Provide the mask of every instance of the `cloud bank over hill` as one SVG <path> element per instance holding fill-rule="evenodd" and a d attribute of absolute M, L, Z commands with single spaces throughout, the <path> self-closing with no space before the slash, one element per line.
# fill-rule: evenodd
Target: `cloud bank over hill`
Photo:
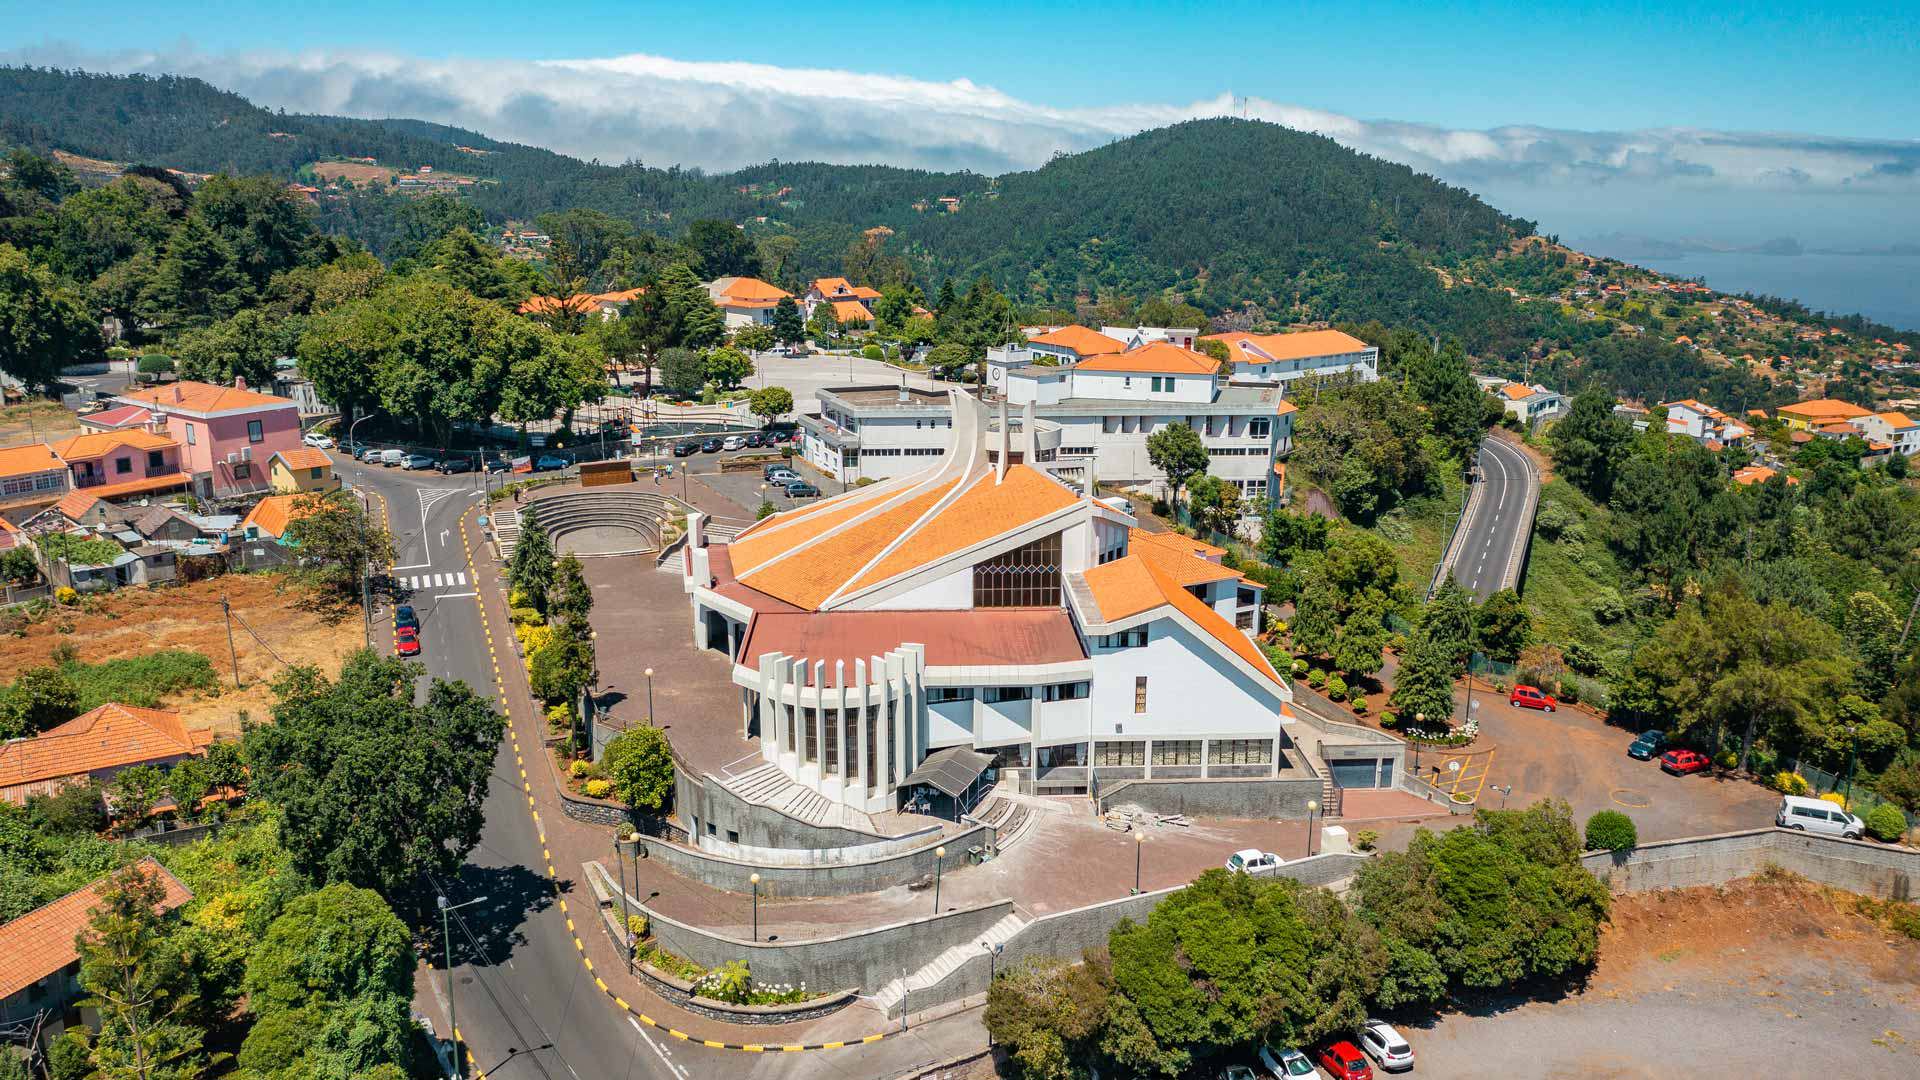
<path fill-rule="evenodd" d="M 888 164 L 997 173 L 1035 168 L 1057 152 L 1084 150 L 1146 129 L 1197 117 L 1241 115 L 1323 134 L 1352 148 L 1402 163 L 1480 192 L 1497 205 L 1561 232 L 1625 225 L 1639 230 L 1732 231 L 1759 237 L 1824 229 L 1828 239 L 1920 238 L 1920 141 L 1827 138 L 1815 135 L 1670 129 L 1610 132 L 1510 126 L 1468 131 L 1395 120 L 1369 120 L 1258 98 L 1219 97 L 1187 103 L 1056 109 L 965 80 L 942 82 L 850 71 L 722 62 L 690 62 L 640 54 L 581 60 L 428 59 L 356 51 L 208 53 L 186 46 L 155 52 L 102 53 L 57 46 L 14 50 L 7 61 L 107 71 L 192 74 L 268 107 L 366 118 L 407 117 L 450 124 L 587 158 L 723 170 L 774 159 Z"/>

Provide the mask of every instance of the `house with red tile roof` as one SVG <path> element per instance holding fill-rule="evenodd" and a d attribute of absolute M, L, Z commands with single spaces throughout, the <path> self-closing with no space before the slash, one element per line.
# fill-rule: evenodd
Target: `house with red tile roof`
<path fill-rule="evenodd" d="M 79 939 L 90 927 L 93 913 L 100 904 L 109 878 L 105 875 L 82 888 L 0 925 L 0 1028 L 38 1022 L 41 1045 L 48 1045 L 66 1029 L 81 1025 L 82 1019 L 77 1003 L 81 999 Z M 142 874 L 151 876 L 161 887 L 160 911 L 169 914 L 195 899 L 191 890 L 150 855 L 135 864 Z"/>
<path fill-rule="evenodd" d="M 236 379 L 231 387 L 184 380 L 125 392 L 115 400 L 151 410 L 155 429 L 179 443 L 181 470 L 189 476 L 193 492 L 201 497 L 230 498 L 268 491 L 267 460 L 275 451 L 290 451 L 302 446 L 299 410 L 294 400 L 249 389 L 243 379 Z"/>
<path fill-rule="evenodd" d="M 72 489 L 104 500 L 184 489 L 191 481 L 182 468 L 182 446 L 174 439 L 142 428 L 130 427 L 82 433 L 51 444 L 70 470 Z"/>
<path fill-rule="evenodd" d="M 1714 442 L 1723 447 L 1741 443 L 1753 434 L 1752 428 L 1714 407 L 1693 399 L 1680 399 L 1660 404 L 1666 411 L 1666 430 L 1668 434 L 1683 435 L 1702 443 Z"/>
<path fill-rule="evenodd" d="M 726 327 L 731 330 L 742 326 L 771 323 L 773 311 L 782 298 L 791 298 L 792 294 L 760 279 L 742 276 L 729 276 L 716 279 L 706 284 L 710 299 L 720 308 Z"/>
<path fill-rule="evenodd" d="M 56 501 L 70 489 L 71 481 L 69 470 L 51 446 L 43 442 L 33 442 L 0 449 L 0 510 L 15 507 L 41 507 Z"/>
<path fill-rule="evenodd" d="M 92 780 L 105 783 L 122 769 L 136 765 L 168 766 L 187 757 L 203 756 L 212 741 L 212 732 L 187 729 L 179 713 L 108 703 L 33 737 L 13 740 L 0 744 L 0 798 L 18 805 L 32 795 L 50 795 L 67 786 Z"/>
<path fill-rule="evenodd" d="M 333 460 L 324 449 L 302 446 L 293 450 L 277 451 L 269 458 L 269 477 L 273 490 L 279 494 L 293 494 L 339 490 L 341 482 L 335 472 Z"/>
<path fill-rule="evenodd" d="M 1306 377 L 1351 373 L 1365 381 L 1378 380 L 1379 349 L 1343 332 L 1334 330 L 1306 330 L 1274 334 L 1229 332 L 1206 335 L 1201 340 L 1221 341 L 1227 348 L 1232 368 L 1230 378 L 1233 382 L 1284 384 Z"/>
<path fill-rule="evenodd" d="M 874 318 L 873 303 L 881 297 L 881 292 L 868 286 L 856 286 L 842 276 L 814 280 L 799 299 L 805 317 L 811 319 L 816 308 L 822 303 L 832 303 L 838 320 L 843 324 L 859 322 L 871 322 Z"/>
<path fill-rule="evenodd" d="M 303 507 L 310 493 L 293 494 L 276 494 L 262 499 L 252 507 L 241 523 L 241 535 L 248 540 L 271 540 L 284 544 L 288 525 L 307 514 Z"/>
<path fill-rule="evenodd" d="M 1898 411 L 1884 411 L 1855 418 L 1849 423 L 1872 442 L 1883 443 L 1893 452 L 1908 456 L 1920 453 L 1920 424 L 1906 413 Z"/>
<path fill-rule="evenodd" d="M 698 646 L 728 655 L 742 702 L 741 733 L 757 743 L 764 769 L 852 811 L 875 814 L 926 798 L 941 814 L 965 812 L 973 788 L 935 779 L 965 766 L 972 778 L 995 766 L 1018 777 L 1022 791 L 1068 793 L 1123 779 L 1317 777 L 1325 732 L 1296 741 L 1290 688 L 1252 639 L 1260 627 L 1261 589 L 1221 562 L 1224 551 L 1189 539 L 1145 534 L 1128 511 L 1094 496 L 1093 475 L 1065 467 L 1030 404 L 1018 419 L 953 390 L 943 452 L 919 469 L 763 519 L 726 540 L 709 536 L 705 516 L 693 514 L 681 564 Z M 1390 738 L 1366 753 L 1369 768 L 1400 753 Z"/>
<path fill-rule="evenodd" d="M 1833 399 L 1817 399 L 1781 406 L 1776 411 L 1776 416 L 1792 431 L 1809 431 L 1835 423 L 1846 423 L 1870 414 L 1870 411 L 1852 403 Z"/>

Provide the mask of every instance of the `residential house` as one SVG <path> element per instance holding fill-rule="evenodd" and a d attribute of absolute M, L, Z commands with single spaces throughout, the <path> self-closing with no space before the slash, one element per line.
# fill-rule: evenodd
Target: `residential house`
<path fill-rule="evenodd" d="M 1817 399 L 1779 407 L 1776 411 L 1777 417 L 1791 430 L 1810 431 L 1835 423 L 1846 423 L 1871 414 L 1869 410 L 1848 402 L 1831 399 Z"/>
<path fill-rule="evenodd" d="M 271 540 L 283 545 L 287 543 L 285 535 L 290 524 L 304 515 L 298 505 L 306 496 L 302 494 L 278 494 L 261 499 L 249 512 L 240 525 L 241 535 L 247 540 Z"/>
<path fill-rule="evenodd" d="M 195 495 L 220 499 L 240 497 L 269 490 L 266 461 L 275 452 L 299 449 L 302 435 L 298 405 L 290 399 L 249 389 L 241 378 L 230 387 L 190 381 L 175 382 L 121 394 L 118 401 L 151 409 L 157 429 L 180 443 L 182 468 L 190 477 Z"/>
<path fill-rule="evenodd" d="M 204 756 L 214 737 L 210 731 L 187 729 L 179 713 L 108 703 L 33 737 L 0 743 L 0 798 L 20 806 L 33 795 L 51 795 L 68 786 L 93 781 L 104 784 L 123 769 L 137 765 L 169 766 L 188 757 Z"/>
<path fill-rule="evenodd" d="M 1500 381 L 1495 392 L 1500 400 L 1505 413 L 1514 417 L 1524 426 L 1559 415 L 1566 409 L 1566 401 L 1563 396 L 1538 384 L 1528 384 Z"/>
<path fill-rule="evenodd" d="M 1869 414 L 1854 419 L 1851 424 L 1871 441 L 1887 444 L 1893 452 L 1908 456 L 1920 453 L 1920 422 L 1915 421 L 1902 412 L 1889 411 Z"/>
<path fill-rule="evenodd" d="M 1336 329 L 1258 335 L 1239 331 L 1207 335 L 1201 339 L 1225 343 L 1231 364 L 1230 382 L 1246 384 L 1270 384 L 1283 385 L 1305 377 L 1352 373 L 1367 382 L 1378 380 L 1379 349 Z"/>
<path fill-rule="evenodd" d="M 108 500 L 187 488 L 191 479 L 182 469 L 182 447 L 175 439 L 145 429 L 132 427 L 83 433 L 54 443 L 52 448 L 67 464 L 71 474 L 71 489 Z"/>
<path fill-rule="evenodd" d="M 1731 479 L 1734 483 L 1744 486 L 1765 483 L 1777 474 L 1777 470 L 1764 466 L 1755 464 L 1740 468 L 1731 475 Z M 1788 475 L 1785 482 L 1790 485 L 1799 483 L 1797 478 Z"/>
<path fill-rule="evenodd" d="M 774 309 L 782 298 L 790 298 L 792 294 L 757 278 L 738 276 L 720 277 L 706 284 L 710 299 L 721 309 L 727 329 L 750 325 L 771 323 Z"/>
<path fill-rule="evenodd" d="M 519 305 L 518 313 L 524 315 L 547 315 L 565 311 L 594 315 L 604 320 L 617 319 L 624 306 L 645 292 L 644 287 L 593 294 L 574 294 L 568 297 L 534 296 Z"/>
<path fill-rule="evenodd" d="M 1077 325 L 1069 325 L 1033 338 L 1026 343 L 1026 350 L 1033 355 L 1022 359 L 1022 363 L 1070 365 L 1093 356 L 1126 351 L 1126 343 L 1090 328 Z"/>
<path fill-rule="evenodd" d="M 873 304 L 882 296 L 879 291 L 867 286 L 853 286 L 844 276 L 814 280 L 800 299 L 806 318 L 811 319 L 816 308 L 822 303 L 833 304 L 836 316 L 843 325 L 854 322 L 872 322 L 874 318 Z"/>
<path fill-rule="evenodd" d="M 339 489 L 342 484 L 335 472 L 332 458 L 324 449 L 303 446 L 293 450 L 276 452 L 269 458 L 269 473 L 272 489 L 277 493 L 327 492 Z"/>
<path fill-rule="evenodd" d="M 77 1005 L 84 995 L 79 980 L 80 960 L 78 940 L 90 927 L 92 915 L 103 899 L 108 879 L 105 875 L 84 887 L 0 925 L 0 1030 L 17 1029 L 37 1032 L 41 1052 L 68 1029 L 98 1023 L 94 1010 Z M 191 901 L 195 894 L 150 855 L 135 863 L 141 872 L 157 880 L 163 892 L 158 910 L 170 914 Z"/>
<path fill-rule="evenodd" d="M 0 449 L 0 513 L 7 513 L 15 520 L 21 520 L 57 500 L 69 490 L 71 480 L 67 466 L 47 443 L 36 442 Z"/>
<path fill-rule="evenodd" d="M 1663 403 L 1660 407 L 1666 410 L 1665 430 L 1669 434 L 1684 435 L 1704 444 L 1717 443 L 1721 446 L 1737 444 L 1752 436 L 1752 429 L 1718 409 L 1693 399 L 1682 399 Z"/>
<path fill-rule="evenodd" d="M 152 412 L 145 407 L 134 405 L 120 405 L 76 417 L 83 428 L 94 431 L 104 431 L 146 428 L 152 418 Z"/>

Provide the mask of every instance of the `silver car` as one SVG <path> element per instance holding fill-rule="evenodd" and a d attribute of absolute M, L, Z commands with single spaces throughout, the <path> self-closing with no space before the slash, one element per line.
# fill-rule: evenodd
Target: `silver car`
<path fill-rule="evenodd" d="M 1258 1054 L 1261 1064 L 1274 1080 L 1326 1080 L 1325 1076 L 1304 1053 L 1290 1047 L 1275 1047 L 1263 1046 Z"/>
<path fill-rule="evenodd" d="M 1363 1051 L 1377 1063 L 1382 1070 L 1396 1072 L 1411 1070 L 1414 1066 L 1414 1054 L 1409 1044 L 1391 1025 L 1377 1019 L 1369 1019 L 1364 1023 L 1357 1040 Z"/>

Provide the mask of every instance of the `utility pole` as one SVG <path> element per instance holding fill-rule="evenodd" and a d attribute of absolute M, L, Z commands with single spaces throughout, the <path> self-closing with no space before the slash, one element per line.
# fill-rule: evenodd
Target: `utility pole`
<path fill-rule="evenodd" d="M 226 633 L 233 670 L 234 681 L 236 689 L 241 688 L 241 679 L 232 629 L 232 619 L 228 594 L 223 590 L 221 602 L 226 629 Z"/>

